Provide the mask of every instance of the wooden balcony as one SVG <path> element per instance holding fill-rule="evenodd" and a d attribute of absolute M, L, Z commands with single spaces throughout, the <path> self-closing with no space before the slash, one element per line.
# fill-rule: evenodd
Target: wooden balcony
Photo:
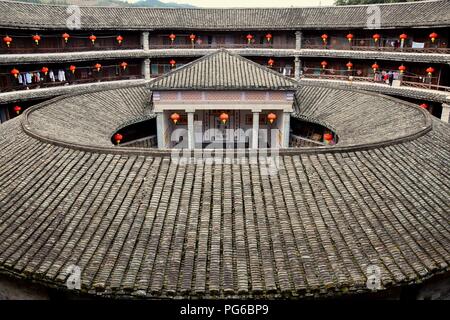
<path fill-rule="evenodd" d="M 360 82 L 367 82 L 381 84 L 385 84 L 388 86 L 384 81 L 375 81 L 375 77 L 359 76 L 354 76 L 342 75 L 317 74 L 304 73 L 302 76 L 306 78 L 320 79 L 331 80 L 351 81 Z M 435 90 L 441 91 L 450 92 L 450 87 L 416 81 L 408 80 L 401 80 L 401 86 L 406 87 L 411 87 L 424 89 Z"/>

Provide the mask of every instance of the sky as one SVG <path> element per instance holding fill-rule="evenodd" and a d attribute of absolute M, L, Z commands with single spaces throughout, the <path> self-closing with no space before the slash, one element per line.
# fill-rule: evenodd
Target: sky
<path fill-rule="evenodd" d="M 296 6 L 294 7 L 306 6 L 333 5 L 334 0 L 225 0 L 175 0 L 160 0 L 163 2 L 169 2 L 186 3 L 191 4 L 195 6 L 202 7 L 268 7 L 285 7 Z"/>

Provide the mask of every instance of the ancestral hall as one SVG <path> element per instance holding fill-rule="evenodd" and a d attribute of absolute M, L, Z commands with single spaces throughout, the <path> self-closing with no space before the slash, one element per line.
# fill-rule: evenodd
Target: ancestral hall
<path fill-rule="evenodd" d="M 383 298 L 449 299 L 450 228 L 449 123 L 449 1 L 426 1 L 378 6 L 383 18 L 378 27 L 367 26 L 367 6 L 267 9 L 170 9 L 81 7 L 81 26 L 76 30 L 67 28 L 67 7 L 0 1 L 0 121 L 0 297 L 39 298 L 89 298 L 172 299 L 189 298 L 236 299 Z M 240 155 L 239 161 L 227 157 L 225 150 Z"/>

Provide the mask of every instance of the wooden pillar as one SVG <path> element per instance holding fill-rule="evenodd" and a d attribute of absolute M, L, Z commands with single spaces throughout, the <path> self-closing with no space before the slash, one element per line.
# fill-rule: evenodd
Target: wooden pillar
<path fill-rule="evenodd" d="M 252 143 L 251 148 L 254 149 L 258 149 L 259 145 L 259 121 L 260 111 L 253 111 L 253 119 L 252 138 Z"/>
<path fill-rule="evenodd" d="M 443 103 L 442 106 L 441 120 L 447 123 L 450 123 L 450 105 Z"/>

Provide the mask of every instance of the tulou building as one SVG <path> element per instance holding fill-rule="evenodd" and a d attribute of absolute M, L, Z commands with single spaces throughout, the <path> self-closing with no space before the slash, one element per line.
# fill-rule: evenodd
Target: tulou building
<path fill-rule="evenodd" d="M 206 299 L 348 299 L 373 298 L 412 299 L 450 299 L 450 126 L 450 1 L 434 0 L 372 6 L 229 9 L 178 9 L 58 6 L 0 0 L 0 298 L 64 298 Z"/>

